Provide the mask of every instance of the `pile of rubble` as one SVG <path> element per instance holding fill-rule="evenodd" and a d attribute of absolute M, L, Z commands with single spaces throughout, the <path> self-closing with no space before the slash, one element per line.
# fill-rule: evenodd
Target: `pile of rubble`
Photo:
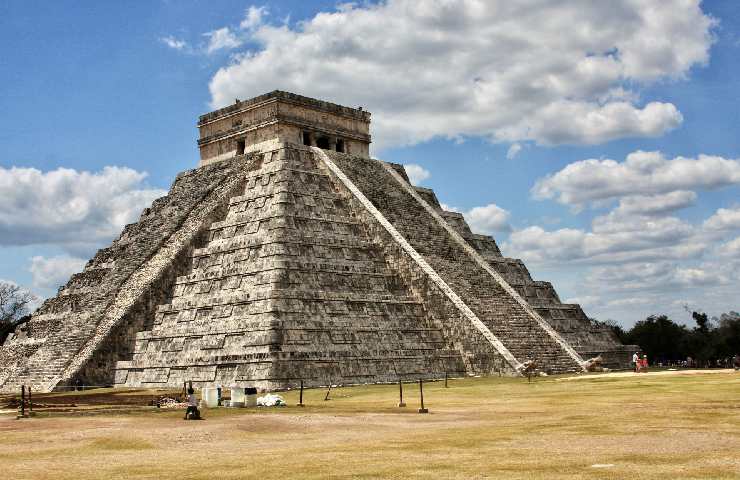
<path fill-rule="evenodd" d="M 160 408 L 184 409 L 188 407 L 188 402 L 182 402 L 178 399 L 173 398 L 169 397 L 163 397 L 158 400 L 158 404 Z"/>

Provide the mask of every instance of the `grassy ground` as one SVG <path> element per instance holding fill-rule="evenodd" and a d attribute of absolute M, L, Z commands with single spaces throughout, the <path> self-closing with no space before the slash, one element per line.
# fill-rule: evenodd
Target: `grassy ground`
<path fill-rule="evenodd" d="M 181 411 L 160 411 L 150 408 L 92 416 L 54 416 L 17 420 L 11 415 L 0 415 L 0 464 L 7 479 L 176 478 L 180 479 L 303 478 L 635 478 L 740 478 L 740 373 L 682 374 L 655 374 L 595 377 L 575 381 L 552 377 L 527 383 L 524 379 L 492 378 L 452 380 L 447 390 L 442 383 L 426 384 L 424 389 L 429 415 L 418 415 L 418 386 L 406 386 L 407 408 L 397 409 L 397 386 L 352 387 L 333 390 L 329 402 L 322 401 L 326 391 L 312 390 L 305 393 L 306 408 L 295 407 L 297 391 L 284 394 L 290 407 L 265 409 L 221 409 L 204 411 L 205 422 L 184 422 Z M 152 391 L 141 396 L 149 400 Z"/>

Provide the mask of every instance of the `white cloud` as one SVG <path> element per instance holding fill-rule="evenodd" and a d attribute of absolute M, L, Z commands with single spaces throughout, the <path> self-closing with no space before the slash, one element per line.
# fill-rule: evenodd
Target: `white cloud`
<path fill-rule="evenodd" d="M 642 215 L 659 215 L 675 211 L 693 205 L 696 200 L 697 196 L 695 192 L 677 190 L 666 194 L 648 195 L 639 195 L 629 196 L 621 198 L 616 212 L 621 215 L 639 214 Z"/>
<path fill-rule="evenodd" d="M 598 305 L 602 303 L 602 299 L 598 296 L 594 295 L 582 295 L 584 296 L 573 297 L 563 300 L 563 303 L 568 304 L 579 304 L 585 309 L 592 306 Z"/>
<path fill-rule="evenodd" d="M 213 31 L 205 33 L 204 36 L 208 37 L 208 44 L 206 48 L 206 53 L 210 54 L 223 49 L 232 49 L 240 46 L 244 42 L 227 27 L 224 27 Z"/>
<path fill-rule="evenodd" d="M 405 164 L 404 168 L 409 178 L 410 183 L 414 185 L 418 185 L 426 179 L 430 178 L 431 174 L 428 170 L 417 164 Z"/>
<path fill-rule="evenodd" d="M 681 262 L 669 261 L 637 262 L 594 267 L 586 271 L 577 283 L 579 296 L 567 302 L 586 300 L 587 314 L 600 318 L 617 318 L 626 326 L 651 314 L 668 314 L 672 319 L 681 323 L 691 321 L 690 316 L 683 311 L 683 306 L 688 303 L 693 309 L 706 310 L 713 316 L 737 307 L 737 283 L 739 279 L 740 260 L 722 261 L 713 260 L 706 261 L 689 261 Z"/>
<path fill-rule="evenodd" d="M 516 231 L 511 234 L 508 241 L 504 243 L 503 247 L 508 255 L 521 257 L 534 262 L 541 262 L 546 259 L 559 260 L 566 260 L 580 258 L 588 254 L 586 246 L 588 235 L 584 230 L 565 228 L 549 232 L 538 226 L 532 226 Z"/>
<path fill-rule="evenodd" d="M 593 159 L 576 162 L 537 182 L 531 191 L 536 198 L 554 200 L 578 210 L 588 205 L 597 208 L 613 205 L 611 210 L 592 219 L 590 228 L 568 228 L 549 231 L 537 225 L 513 232 L 501 248 L 507 254 L 521 257 L 532 266 L 558 265 L 560 269 L 575 269 L 585 273 L 579 297 L 598 297 L 599 301 L 591 305 L 597 317 L 644 315 L 651 313 L 676 313 L 674 302 L 689 295 L 706 302 L 707 308 L 728 309 L 738 297 L 732 290 L 740 275 L 740 241 L 724 238 L 731 232 L 740 228 L 740 208 L 721 208 L 706 221 L 691 223 L 672 214 L 696 203 L 698 196 L 694 190 L 711 189 L 740 184 L 740 160 L 704 155 L 693 158 L 678 157 L 669 159 L 659 152 L 636 151 L 622 162 L 606 159 Z"/>
<path fill-rule="evenodd" d="M 683 287 L 693 287 L 715 285 L 727 283 L 728 279 L 721 270 L 711 263 L 705 263 L 696 265 L 680 265 L 673 262 L 658 261 L 658 262 L 630 263 L 598 267 L 591 270 L 588 276 L 588 282 L 607 286 L 605 290 L 620 291 L 630 290 L 642 292 L 649 291 L 668 291 Z"/>
<path fill-rule="evenodd" d="M 590 232 L 582 229 L 565 228 L 552 231 L 547 231 L 537 225 L 513 232 L 503 247 L 508 253 L 536 263 L 583 261 L 594 263 L 618 263 L 630 261 L 668 259 L 681 259 L 697 257 L 706 250 L 708 244 L 696 227 L 676 217 L 660 217 L 636 215 L 621 215 L 615 210 L 606 215 L 595 217 Z"/>
<path fill-rule="evenodd" d="M 726 283 L 727 279 L 720 274 L 716 273 L 704 268 L 695 268 L 689 267 L 681 268 L 679 267 L 674 270 L 670 278 L 673 282 L 679 286 L 684 286 L 688 287 L 714 285 L 717 284 Z"/>
<path fill-rule="evenodd" d="M 510 212 L 494 204 L 490 204 L 483 206 L 475 207 L 463 214 L 472 231 L 476 233 L 484 233 L 491 234 L 495 232 L 510 231 L 511 227 L 509 224 Z"/>
<path fill-rule="evenodd" d="M 639 109 L 632 102 L 614 101 L 602 105 L 587 101 L 560 100 L 544 106 L 528 122 L 515 124 L 501 128 L 499 136 L 505 139 L 534 139 L 543 144 L 600 144 L 617 138 L 634 137 L 656 137 L 679 126 L 683 120 L 682 115 L 674 105 L 667 103 L 651 102 Z"/>
<path fill-rule="evenodd" d="M 49 289 L 55 289 L 67 282 L 72 274 L 81 272 L 84 267 L 86 262 L 84 259 L 67 256 L 57 256 L 48 258 L 41 256 L 35 256 L 31 258 L 31 264 L 29 269 L 32 275 L 33 286 L 36 288 Z"/>
<path fill-rule="evenodd" d="M 589 203 L 631 195 L 656 195 L 682 190 L 705 189 L 714 189 L 740 183 L 740 160 L 727 159 L 718 156 L 700 155 L 696 158 L 677 157 L 669 160 L 660 152 L 637 151 L 628 155 L 624 162 L 619 162 L 609 159 L 590 159 L 572 163 L 555 173 L 537 181 L 531 191 L 536 199 L 556 199 L 559 203 L 579 207 Z M 674 194 L 688 201 L 687 194 Z"/>
<path fill-rule="evenodd" d="M 506 156 L 507 159 L 512 159 L 516 157 L 522 149 L 522 148 L 521 144 L 517 143 L 513 143 L 509 148 L 507 151 Z"/>
<path fill-rule="evenodd" d="M 177 38 L 173 36 L 161 37 L 160 41 L 169 47 L 176 50 L 181 51 L 187 48 L 188 46 L 186 41 Z"/>
<path fill-rule="evenodd" d="M 194 47 L 190 46 L 187 41 L 178 38 L 172 35 L 160 38 L 160 41 L 169 47 L 176 50 L 192 54 L 202 54 L 209 55 L 222 50 L 232 50 L 244 44 L 255 30 L 262 26 L 264 18 L 268 14 L 268 10 L 265 6 L 259 7 L 251 6 L 245 10 L 244 17 L 237 27 L 232 28 L 227 26 L 202 34 L 208 40 Z M 238 54 L 235 58 L 240 58 Z"/>
<path fill-rule="evenodd" d="M 295 26 L 264 24 L 263 11 L 249 10 L 244 22 L 258 48 L 217 71 L 210 83 L 213 108 L 230 104 L 233 98 L 247 98 L 278 88 L 350 105 L 363 105 L 373 112 L 375 148 L 417 143 L 438 136 L 452 138 L 481 135 L 494 141 L 592 144 L 625 137 L 660 135 L 682 123 L 681 114 L 673 104 L 639 100 L 642 86 L 661 80 L 682 78 L 695 66 L 708 62 L 714 20 L 703 13 L 697 0 L 583 2 L 479 0 L 437 1 L 390 0 L 377 4 L 345 5 L 332 12 L 321 13 Z"/>
<path fill-rule="evenodd" d="M 263 6 L 259 7 L 251 6 L 246 10 L 244 19 L 240 22 L 240 28 L 244 30 L 252 30 L 262 25 L 263 21 L 263 17 L 267 14 L 268 11 L 266 7 Z"/>
<path fill-rule="evenodd" d="M 136 220 L 144 208 L 150 205 L 154 199 L 165 194 L 164 190 L 145 188 L 143 181 L 147 174 L 123 167 L 105 167 L 101 172 L 90 172 L 61 168 L 46 172 L 33 168 L 14 167 L 7 169 L 0 167 L 0 245 L 54 244 L 74 252 L 83 251 L 87 252 L 118 235 L 123 226 Z"/>
<path fill-rule="evenodd" d="M 722 257 L 732 258 L 736 259 L 740 259 L 740 237 L 739 237 L 718 246 L 717 251 L 718 255 Z"/>
<path fill-rule="evenodd" d="M 591 301 L 589 314 L 601 318 L 620 318 L 627 324 L 653 313 L 667 313 L 681 320 L 677 301 L 692 297 L 716 314 L 734 307 L 737 300 L 736 286 L 740 278 L 740 239 L 726 239 L 740 227 L 740 207 L 722 208 L 705 221 L 691 222 L 672 214 L 694 204 L 699 196 L 692 189 L 710 189 L 740 183 L 740 161 L 702 155 L 694 159 L 679 157 L 669 160 L 658 152 L 634 152 L 622 164 L 611 160 L 592 160 L 577 162 L 538 182 L 532 190 L 535 195 L 575 207 L 614 205 L 611 210 L 592 219 L 590 228 L 565 228 L 549 231 L 539 226 L 514 231 L 501 246 L 505 255 L 521 257 L 533 269 L 558 265 L 558 272 L 567 271 L 580 274 L 578 297 Z"/>
<path fill-rule="evenodd" d="M 651 301 L 651 299 L 643 297 L 630 297 L 626 298 L 621 298 L 609 301 L 605 304 L 610 307 L 638 306 L 648 305 Z"/>
<path fill-rule="evenodd" d="M 462 213 L 472 232 L 477 233 L 492 234 L 496 232 L 509 232 L 513 229 L 509 223 L 510 216 L 510 212 L 493 203 L 483 206 L 474 207 L 466 212 L 456 207 L 441 203 L 440 205 L 443 210 L 450 212 Z"/>
<path fill-rule="evenodd" d="M 704 227 L 709 230 L 725 230 L 740 229 L 740 207 L 727 209 L 723 208 L 718 209 L 717 212 L 704 222 Z"/>

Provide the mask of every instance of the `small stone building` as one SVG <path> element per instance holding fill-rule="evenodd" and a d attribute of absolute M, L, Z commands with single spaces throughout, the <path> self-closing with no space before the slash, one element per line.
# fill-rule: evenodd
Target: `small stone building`
<path fill-rule="evenodd" d="M 99 252 L 0 347 L 0 391 L 13 391 L 22 383 L 44 392 L 73 383 L 143 387 L 178 387 L 188 380 L 198 385 L 221 384 L 277 389 L 298 385 L 355 384 L 500 372 L 517 375 L 526 360 L 534 360 L 542 371 L 554 373 L 582 371 L 584 358 L 601 354 L 608 366 L 627 366 L 631 347 L 621 345 L 610 330 L 591 323 L 578 305 L 562 304 L 551 283 L 533 280 L 521 260 L 503 257 L 493 237 L 473 233 L 460 213 L 444 211 L 432 190 L 412 186 L 402 166 L 369 158 L 370 113 L 277 90 L 199 117 L 201 165 L 178 175 L 168 194 L 145 209 L 137 223 L 126 226 L 118 239 Z"/>

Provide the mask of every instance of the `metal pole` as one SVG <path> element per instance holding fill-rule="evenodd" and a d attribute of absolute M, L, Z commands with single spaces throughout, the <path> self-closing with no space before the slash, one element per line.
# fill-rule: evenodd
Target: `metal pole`
<path fill-rule="evenodd" d="M 302 407 L 304 406 L 303 401 L 303 399 L 304 383 L 302 379 L 300 382 L 300 388 L 299 401 L 298 406 Z"/>
<path fill-rule="evenodd" d="M 448 388 L 448 372 L 445 372 L 445 388 Z"/>
<path fill-rule="evenodd" d="M 424 406 L 423 387 L 423 381 L 420 377 L 419 382 L 420 394 L 420 398 L 421 408 L 418 409 L 418 413 L 428 413 L 428 408 L 427 410 Z"/>
<path fill-rule="evenodd" d="M 403 399 L 403 389 L 402 382 L 399 378 L 399 400 L 398 407 L 406 407 L 406 404 Z"/>

